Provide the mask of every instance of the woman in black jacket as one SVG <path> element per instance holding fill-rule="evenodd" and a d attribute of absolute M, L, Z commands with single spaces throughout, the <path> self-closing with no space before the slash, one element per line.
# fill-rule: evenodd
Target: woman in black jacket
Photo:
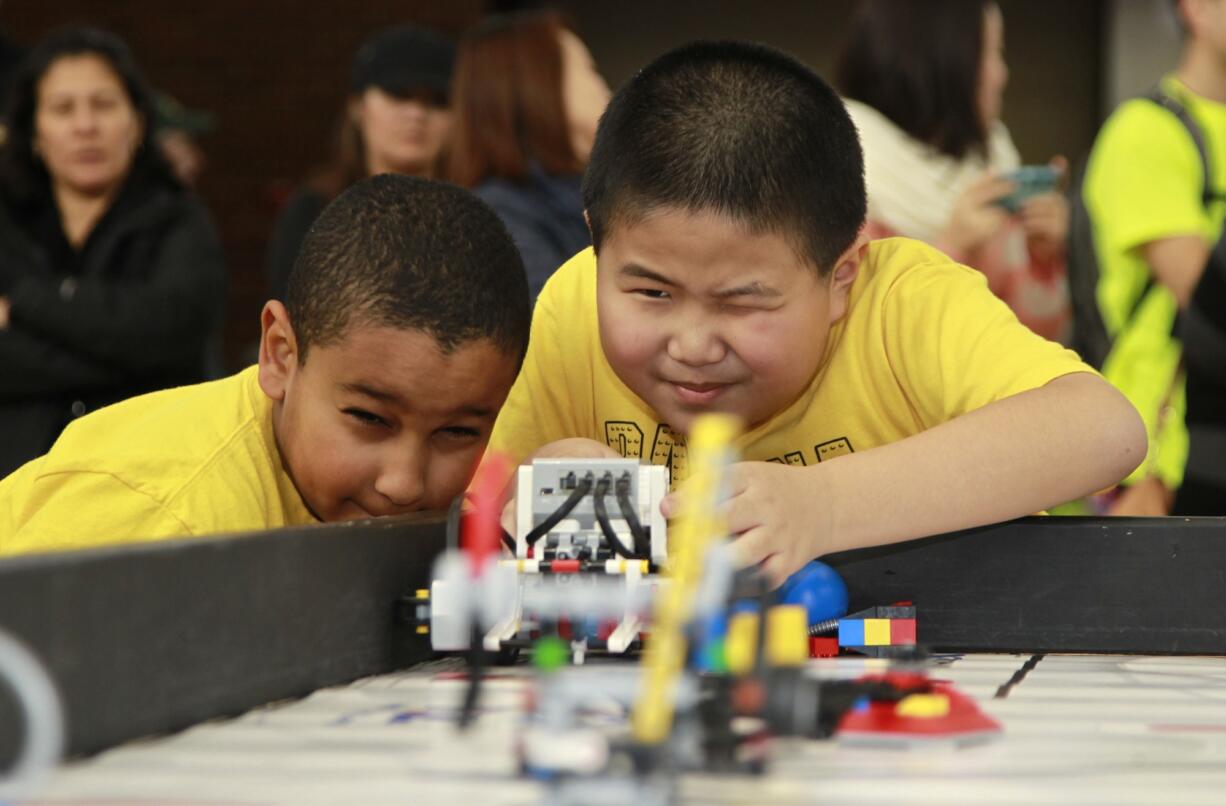
<path fill-rule="evenodd" d="M 125 45 L 112 35 L 87 28 L 54 33 L 32 50 L 13 87 L 6 140 L 0 153 L 0 478 L 48 449 L 70 419 L 129 396 L 204 379 L 207 352 L 216 348 L 224 299 L 225 278 L 219 238 L 204 207 L 177 182 L 159 156 L 149 130 L 153 116 L 151 96 Z"/>

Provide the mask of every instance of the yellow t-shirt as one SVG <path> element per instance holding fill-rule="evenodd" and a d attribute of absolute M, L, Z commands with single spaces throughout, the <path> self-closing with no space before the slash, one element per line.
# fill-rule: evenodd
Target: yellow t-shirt
<path fill-rule="evenodd" d="M 1071 351 L 1039 337 L 1019 323 L 1008 307 L 990 292 L 982 274 L 955 263 L 935 249 L 915 240 L 896 238 L 873 242 L 851 290 L 848 314 L 832 328 L 819 371 L 793 404 L 742 436 L 739 446 L 743 458 L 807 465 L 900 440 L 992 402 L 1040 386 L 1061 375 L 1092 370 Z M 675 482 L 686 477 L 686 441 L 623 384 L 609 365 L 601 346 L 597 318 L 595 256 L 590 248 L 572 258 L 553 275 L 537 301 L 525 364 L 495 425 L 489 449 L 506 453 L 520 462 L 544 443 L 568 437 L 584 437 L 604 442 L 625 456 L 670 466 Z"/>
<path fill-rule="evenodd" d="M 272 430 L 272 403 L 258 386 L 256 366 L 238 374 L 218 381 L 143 395 L 109 406 L 71 423 L 46 455 L 30 461 L 0 483 L 0 554 L 55 550 L 315 523 L 282 465 Z"/>
<path fill-rule="evenodd" d="M 1204 180 L 1200 157 L 1186 129 L 1171 112 L 1144 98 L 1123 103 L 1104 125 L 1094 145 L 1083 185 L 1083 198 L 1092 220 L 1100 274 L 1096 297 L 1113 344 L 1102 374 L 1126 395 L 1142 415 L 1150 435 L 1150 455 L 1129 480 L 1155 473 L 1171 489 L 1180 485 L 1188 451 L 1188 437 L 1184 421 L 1184 384 L 1178 377 L 1181 346 L 1171 333 L 1178 305 L 1166 287 L 1156 286 L 1145 296 L 1126 328 L 1129 315 L 1140 298 L 1152 273 L 1139 248 L 1150 242 L 1181 235 L 1201 235 L 1210 245 L 1220 237 L 1226 205 L 1218 200 L 1205 207 L 1202 201 Z M 1204 135 L 1212 173 L 1210 188 L 1226 188 L 1226 106 L 1195 95 L 1173 76 L 1163 80 L 1163 89 L 1185 107 Z"/>

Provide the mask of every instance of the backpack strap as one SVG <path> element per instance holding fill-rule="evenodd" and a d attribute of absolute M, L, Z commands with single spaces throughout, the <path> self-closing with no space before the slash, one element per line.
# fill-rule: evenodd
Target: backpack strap
<path fill-rule="evenodd" d="M 1112 347 L 1114 339 L 1109 335 L 1097 300 L 1099 269 L 1093 238 L 1093 224 L 1084 200 L 1083 188 L 1087 163 L 1083 162 L 1075 174 L 1071 183 L 1068 276 L 1073 313 L 1073 347 L 1095 368 L 1101 369 Z M 1167 110 L 1178 120 L 1188 134 L 1195 148 L 1202 167 L 1201 202 L 1206 209 L 1213 201 L 1226 200 L 1226 196 L 1213 190 L 1210 155 L 1204 134 L 1183 103 L 1157 84 L 1139 98 L 1147 100 Z M 1132 323 L 1156 283 L 1151 273 L 1140 293 L 1135 297 L 1121 325 L 1120 331 L 1126 330 Z M 1180 326 L 1177 315 L 1174 329 Z"/>

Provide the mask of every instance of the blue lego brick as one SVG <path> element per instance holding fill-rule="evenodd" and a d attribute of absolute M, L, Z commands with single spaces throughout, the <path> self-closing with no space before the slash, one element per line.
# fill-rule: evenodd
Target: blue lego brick
<path fill-rule="evenodd" d="M 840 646 L 864 646 L 864 621 L 856 619 L 840 619 L 839 624 L 838 641 Z"/>

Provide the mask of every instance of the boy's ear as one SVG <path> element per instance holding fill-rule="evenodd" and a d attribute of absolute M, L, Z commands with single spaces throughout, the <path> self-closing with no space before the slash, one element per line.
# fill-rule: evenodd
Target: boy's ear
<path fill-rule="evenodd" d="M 264 306 L 261 316 L 261 337 L 258 357 L 260 386 L 266 395 L 275 402 L 283 400 L 289 385 L 299 365 L 299 350 L 288 312 L 280 301 L 270 299 Z"/>
<path fill-rule="evenodd" d="M 866 256 L 869 242 L 867 235 L 862 229 L 854 242 L 837 260 L 829 278 L 830 288 L 831 315 L 829 319 L 832 323 L 839 320 L 846 314 L 851 287 L 858 275 L 859 269 Z"/>

